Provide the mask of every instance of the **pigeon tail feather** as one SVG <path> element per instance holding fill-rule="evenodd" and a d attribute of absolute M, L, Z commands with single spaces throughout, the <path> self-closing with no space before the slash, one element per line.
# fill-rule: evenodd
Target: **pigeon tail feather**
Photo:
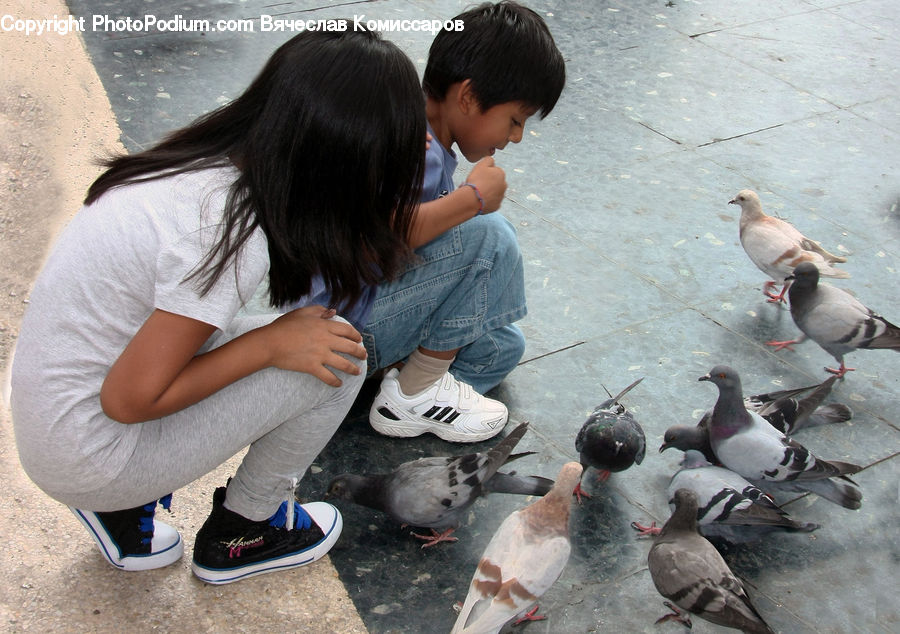
<path fill-rule="evenodd" d="M 509 474 L 501 472 L 496 472 L 484 485 L 485 490 L 489 492 L 525 495 L 545 496 L 552 488 L 555 482 L 551 479 L 539 476 L 521 476 L 514 474 Z"/>
<path fill-rule="evenodd" d="M 804 482 L 798 487 L 803 489 L 850 510 L 856 510 L 861 508 L 862 494 L 859 489 L 849 484 L 828 479 L 814 481 Z"/>

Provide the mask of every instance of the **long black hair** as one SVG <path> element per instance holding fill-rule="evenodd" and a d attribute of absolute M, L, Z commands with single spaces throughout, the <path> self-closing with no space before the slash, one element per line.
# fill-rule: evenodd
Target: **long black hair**
<path fill-rule="evenodd" d="M 241 172 L 228 194 L 220 239 L 191 277 L 196 277 L 202 293 L 207 293 L 258 226 L 266 234 L 270 259 L 269 288 L 271 305 L 284 306 L 310 292 L 312 277 L 321 274 L 335 307 L 349 307 L 360 297 L 364 284 L 373 284 L 397 274 L 409 253 L 406 241 L 423 180 L 426 125 L 423 93 L 414 66 L 404 53 L 374 32 L 350 29 L 344 32 L 306 31 L 279 47 L 247 90 L 232 102 L 200 118 L 146 151 L 109 160 L 106 171 L 91 185 L 84 204 L 90 204 L 113 187 L 233 163 Z"/>

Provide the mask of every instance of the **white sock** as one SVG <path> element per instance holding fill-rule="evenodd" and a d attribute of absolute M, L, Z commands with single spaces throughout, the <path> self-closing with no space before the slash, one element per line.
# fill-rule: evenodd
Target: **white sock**
<path fill-rule="evenodd" d="M 409 357 L 401 370 L 397 378 L 401 392 L 407 396 L 414 396 L 424 391 L 448 371 L 454 359 L 441 359 L 429 356 L 416 349 Z"/>

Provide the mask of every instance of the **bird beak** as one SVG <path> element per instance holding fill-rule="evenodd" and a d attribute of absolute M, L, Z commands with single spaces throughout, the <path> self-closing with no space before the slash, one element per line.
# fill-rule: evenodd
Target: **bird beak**
<path fill-rule="evenodd" d="M 709 373 L 698 378 L 698 381 L 710 381 L 711 379 L 711 375 L 710 377 Z"/>
<path fill-rule="evenodd" d="M 659 449 L 659 453 L 661 453 L 672 446 L 672 445 L 669 444 L 664 442 L 660 447 Z"/>
<path fill-rule="evenodd" d="M 727 203 L 730 204 L 738 204 L 737 200 L 736 199 L 732 199 Z"/>
<path fill-rule="evenodd" d="M 784 278 L 784 279 L 785 282 L 797 279 L 793 273 Z"/>

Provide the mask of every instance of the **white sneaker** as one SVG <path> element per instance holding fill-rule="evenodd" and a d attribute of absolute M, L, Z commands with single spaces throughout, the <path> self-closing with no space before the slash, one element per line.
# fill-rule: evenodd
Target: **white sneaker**
<path fill-rule="evenodd" d="M 503 403 L 480 395 L 468 384 L 458 381 L 448 372 L 424 391 L 412 397 L 408 397 L 401 392 L 397 379 L 398 370 L 392 369 L 384 377 L 377 395 L 370 410 L 369 420 L 373 428 L 381 434 L 396 437 L 411 437 L 430 432 L 447 441 L 454 442 L 476 442 L 488 439 L 498 434 L 508 421 L 508 410 Z"/>

